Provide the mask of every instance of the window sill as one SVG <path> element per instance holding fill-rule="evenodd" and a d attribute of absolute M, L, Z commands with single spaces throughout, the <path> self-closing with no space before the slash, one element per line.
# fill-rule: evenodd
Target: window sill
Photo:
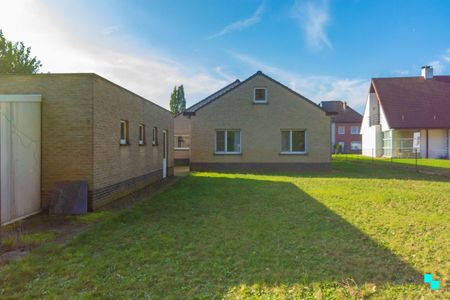
<path fill-rule="evenodd" d="M 124 144 L 124 142 L 120 142 L 119 145 L 122 146 L 128 146 L 131 144 L 129 142 L 125 142 Z"/>
<path fill-rule="evenodd" d="M 139 143 L 139 146 L 146 146 L 146 143 Z"/>
<path fill-rule="evenodd" d="M 269 103 L 266 101 L 253 101 L 252 103 L 256 105 L 266 105 Z"/>
<path fill-rule="evenodd" d="M 191 149 L 189 148 L 179 148 L 175 147 L 174 150 L 177 151 L 188 151 Z"/>
<path fill-rule="evenodd" d="M 158 143 L 152 143 L 152 146 L 158 146 Z"/>
<path fill-rule="evenodd" d="M 242 152 L 214 152 L 214 155 L 242 155 Z"/>
<path fill-rule="evenodd" d="M 308 153 L 306 152 L 281 152 L 278 154 L 283 155 L 308 155 Z"/>

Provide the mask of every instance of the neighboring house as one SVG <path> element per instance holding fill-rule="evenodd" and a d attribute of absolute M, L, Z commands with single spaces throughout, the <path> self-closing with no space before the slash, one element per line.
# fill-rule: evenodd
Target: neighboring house
<path fill-rule="evenodd" d="M 448 158 L 450 146 L 450 76 L 433 76 L 433 69 L 426 65 L 422 70 L 422 76 L 414 77 L 382 78 L 376 78 L 372 79 L 361 128 L 362 138 L 363 155 L 381 157 L 410 157 L 415 156 L 417 151 L 419 157 L 426 158 Z"/>
<path fill-rule="evenodd" d="M 181 113 L 174 117 L 174 131 L 175 129 L 174 138 L 174 162 L 175 166 L 180 166 L 189 165 L 190 151 L 190 121 L 188 117 Z"/>
<path fill-rule="evenodd" d="M 37 74 L 33 75 L 0 75 L 1 185 L 1 219 L 3 223 L 35 213 L 47 207 L 56 181 L 87 181 L 89 208 L 93 209 L 171 174 L 173 170 L 173 118 L 169 111 L 95 74 Z"/>
<path fill-rule="evenodd" d="M 362 137 L 361 139 L 360 128 L 362 120 L 362 115 L 357 112 L 347 105 L 347 103 L 342 101 L 323 101 L 319 104 L 331 117 L 331 141 L 332 151 L 335 153 L 353 153 L 357 154 L 361 153 Z"/>
<path fill-rule="evenodd" d="M 311 170 L 329 170 L 331 157 L 330 152 L 330 120 L 325 111 L 316 104 L 259 71 L 242 82 L 237 80 L 189 108 L 184 112 L 184 116 L 188 118 L 190 126 L 190 166 L 192 170 L 228 170 L 251 171 L 288 171 Z M 183 129 L 177 126 L 181 123 L 176 122 L 175 135 L 180 135 Z"/>

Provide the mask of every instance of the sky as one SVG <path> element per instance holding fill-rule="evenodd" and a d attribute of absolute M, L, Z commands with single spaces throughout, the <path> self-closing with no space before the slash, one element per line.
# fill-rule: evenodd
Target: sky
<path fill-rule="evenodd" d="M 343 100 L 362 113 L 372 77 L 418 76 L 422 65 L 433 65 L 435 74 L 450 74 L 450 1 L 426 0 L 292 0 L 288 1 L 250 0 L 192 0 L 188 1 L 156 0 L 71 0 L 0 0 L 0 28 L 8 40 L 23 41 L 42 62 L 41 72 L 61 73 L 94 72 L 168 109 L 170 95 L 175 85 L 184 84 L 188 107 L 238 78 L 242 80 L 260 70 L 317 103 L 328 100 Z"/>

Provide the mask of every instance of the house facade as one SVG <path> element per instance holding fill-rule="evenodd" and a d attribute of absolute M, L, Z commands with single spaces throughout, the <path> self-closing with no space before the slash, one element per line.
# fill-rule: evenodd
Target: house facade
<path fill-rule="evenodd" d="M 174 126 L 175 130 L 174 139 L 174 164 L 177 166 L 184 166 L 189 165 L 190 159 L 190 121 L 189 117 L 181 113 L 174 117 Z"/>
<path fill-rule="evenodd" d="M 362 147 L 362 137 L 360 133 L 360 128 L 363 116 L 354 110 L 344 101 L 323 101 L 319 104 L 327 113 L 331 118 L 331 145 L 333 153 L 347 153 L 360 154 Z"/>
<path fill-rule="evenodd" d="M 95 209 L 115 199 L 172 174 L 173 170 L 173 119 L 169 111 L 95 74 L 35 74 L 33 75 L 0 75 L 0 89 L 2 144 L 2 158 L 1 199 L 2 223 L 31 214 L 48 207 L 55 183 L 63 181 L 88 181 L 88 199 L 90 210 Z M 22 191 L 28 184 L 32 185 L 34 198 L 30 200 Z M 25 181 L 20 178 L 32 169 L 33 177 Z M 28 210 L 20 211 L 27 201 L 34 201 Z M 8 164 L 7 161 L 18 162 L 29 162 L 29 165 L 14 163 Z M 6 180 L 5 174 L 11 174 L 12 181 Z"/>
<path fill-rule="evenodd" d="M 413 157 L 417 156 L 423 158 L 448 158 L 450 153 L 450 76 L 433 76 L 433 69 L 426 65 L 422 70 L 421 76 L 413 77 L 383 78 L 373 78 L 368 95 L 361 128 L 362 138 L 362 152 L 364 156 L 385 157 Z"/>
<path fill-rule="evenodd" d="M 192 170 L 288 171 L 311 170 L 330 170 L 330 120 L 325 111 L 316 104 L 259 71 L 242 82 L 237 80 L 184 111 L 184 116 L 189 120 L 190 132 L 190 166 Z M 181 132 L 180 128 L 176 127 L 175 136 Z"/>

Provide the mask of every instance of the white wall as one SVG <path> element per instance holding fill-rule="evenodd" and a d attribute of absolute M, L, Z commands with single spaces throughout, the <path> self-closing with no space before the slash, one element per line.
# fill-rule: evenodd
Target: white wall
<path fill-rule="evenodd" d="M 40 151 L 41 127 L 41 95 L 0 95 L 0 171 L 1 225 L 29 215 L 38 212 L 41 206 L 40 195 L 40 161 L 41 155 Z"/>
<path fill-rule="evenodd" d="M 449 131 L 450 129 L 428 129 L 428 158 L 440 158 L 441 156 L 450 155 L 450 142 L 448 138 Z M 427 151 L 427 130 L 420 130 L 421 134 L 420 149 L 421 157 L 426 159 Z"/>
<path fill-rule="evenodd" d="M 381 130 L 390 130 L 385 117 L 384 114 L 380 108 L 378 100 L 375 93 L 369 93 L 367 99 L 366 105 L 361 126 L 362 142 L 362 155 L 367 156 L 374 156 L 378 157 L 382 155 L 382 139 Z M 370 126 L 370 119 L 375 116 L 380 114 L 380 125 L 376 125 Z"/>
<path fill-rule="evenodd" d="M 363 135 L 362 136 L 362 155 L 367 156 L 371 156 L 379 157 L 382 155 L 381 134 L 380 125 L 375 125 L 366 129 Z"/>

